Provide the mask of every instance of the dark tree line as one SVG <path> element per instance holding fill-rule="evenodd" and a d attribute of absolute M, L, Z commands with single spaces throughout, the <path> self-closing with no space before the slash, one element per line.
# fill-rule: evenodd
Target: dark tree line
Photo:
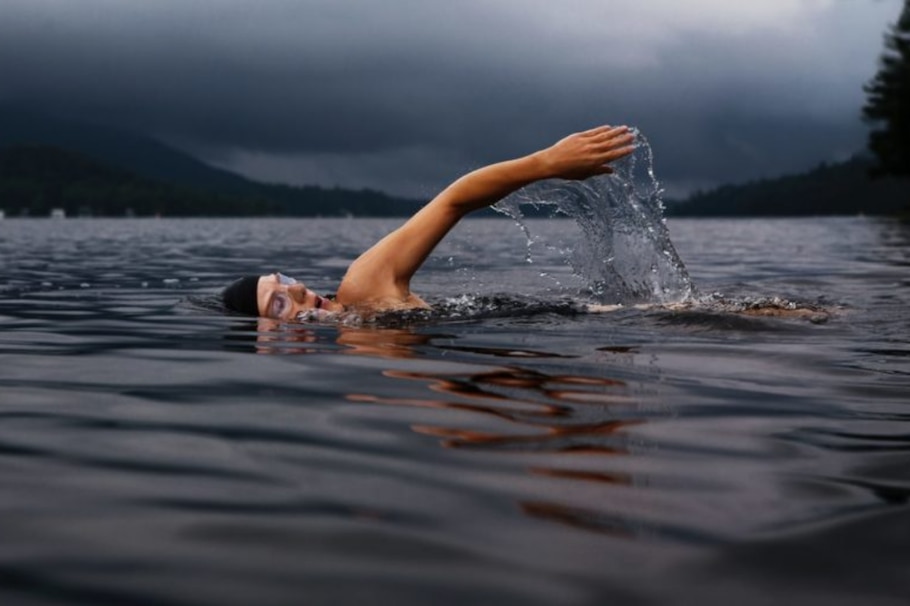
<path fill-rule="evenodd" d="M 227 215 L 240 216 L 273 213 L 279 209 L 276 203 L 251 196 L 233 196 L 189 188 L 144 178 L 122 170 L 102 165 L 80 155 L 49 147 L 24 145 L 0 149 L 0 206 L 9 215 L 47 216 L 53 208 L 63 209 L 68 215 L 85 214 L 103 216 L 122 216 L 132 214 L 140 216 L 159 215 L 175 216 L 208 215 Z"/>
<path fill-rule="evenodd" d="M 16 145 L 0 148 L 0 207 L 9 216 L 21 215 L 46 216 L 55 208 L 63 209 L 69 215 L 120 216 L 128 215 L 199 216 L 248 216 L 265 215 L 296 216 L 387 216 L 410 215 L 415 209 L 415 202 L 395 199 L 379 192 L 367 190 L 356 191 L 334 188 L 277 186 L 251 183 L 235 190 L 195 187 L 143 177 L 129 171 L 107 165 L 78 153 L 42 145 Z"/>
<path fill-rule="evenodd" d="M 897 24 L 891 27 L 885 37 L 885 49 L 881 59 L 878 73 L 866 86 L 867 102 L 863 109 L 864 118 L 874 127 L 869 136 L 868 145 L 877 162 L 872 173 L 878 176 L 887 175 L 910 177 L 910 0 L 906 0 Z"/>
<path fill-rule="evenodd" d="M 687 216 L 772 216 L 879 214 L 910 216 L 910 93 L 910 0 L 905 0 L 898 22 L 891 26 L 885 36 L 885 46 L 877 74 L 864 88 L 867 98 L 862 113 L 871 128 L 867 145 L 873 157 L 858 156 L 848 161 L 830 165 L 825 164 L 805 173 L 735 185 L 724 186 L 708 192 L 696 192 L 684 203 L 668 204 L 668 214 Z"/>
<path fill-rule="evenodd" d="M 667 214 L 677 216 L 775 216 L 780 217 L 842 215 L 892 215 L 901 212 L 910 199 L 910 181 L 889 177 L 874 180 L 869 177 L 871 162 L 868 158 L 857 157 L 848 161 L 831 164 L 822 164 L 808 172 L 771 179 L 765 179 L 739 185 L 726 185 L 708 192 L 696 192 L 684 203 L 667 203 Z"/>

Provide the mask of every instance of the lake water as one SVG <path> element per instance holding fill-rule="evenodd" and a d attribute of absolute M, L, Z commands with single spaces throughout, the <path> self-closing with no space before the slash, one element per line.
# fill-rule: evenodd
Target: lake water
<path fill-rule="evenodd" d="M 321 292 L 333 291 L 350 260 L 398 222 L 391 220 L 0 220 L 0 601 L 3 605 L 560 604 L 907 604 L 910 582 L 910 227 L 886 220 L 849 219 L 669 221 L 670 235 L 701 297 L 714 293 L 747 302 L 779 297 L 829 310 L 828 321 L 738 315 L 707 303 L 684 310 L 630 308 L 599 314 L 571 313 L 553 301 L 586 300 L 585 285 L 563 261 L 574 224 L 565 220 L 527 220 L 535 245 L 508 219 L 467 220 L 447 239 L 414 282 L 414 291 L 438 302 L 455 301 L 463 313 L 402 326 L 274 325 L 221 314 L 209 305 L 215 293 L 237 275 L 282 270 Z"/>

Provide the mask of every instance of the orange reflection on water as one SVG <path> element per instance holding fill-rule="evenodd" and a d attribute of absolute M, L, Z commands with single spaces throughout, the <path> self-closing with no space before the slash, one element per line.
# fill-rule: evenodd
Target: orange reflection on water
<path fill-rule="evenodd" d="M 405 329 L 396 329 L 362 328 L 339 326 L 334 343 L 345 347 L 340 353 L 356 355 L 376 356 L 386 358 L 408 358 L 416 356 L 416 347 L 427 344 L 440 335 L 428 335 Z M 321 341 L 315 330 L 306 324 L 290 323 L 260 317 L 257 321 L 256 352 L 263 354 L 302 354 L 325 353 L 326 349 L 314 346 Z"/>
<path fill-rule="evenodd" d="M 574 422 L 572 404 L 627 405 L 633 402 L 623 391 L 626 385 L 619 380 L 567 375 L 554 375 L 518 367 L 505 367 L 489 371 L 453 374 L 390 370 L 382 372 L 385 377 L 425 381 L 431 391 L 469 400 L 465 401 L 433 398 L 419 399 L 386 398 L 354 392 L 346 397 L 352 401 L 468 411 L 482 414 L 523 426 L 532 431 L 500 432 L 470 430 L 458 428 L 420 425 L 411 426 L 416 432 L 443 438 L 442 445 L 446 447 L 459 447 L 471 445 L 507 445 L 534 444 L 548 451 L 615 453 L 618 448 L 583 442 L 577 438 L 614 435 L 622 428 L 640 423 L 638 419 L 586 422 Z"/>
<path fill-rule="evenodd" d="M 608 377 L 546 372 L 511 364 L 463 372 L 432 372 L 389 368 L 381 372 L 385 378 L 426 384 L 426 397 L 391 397 L 354 390 L 344 396 L 350 402 L 457 412 L 450 424 L 412 423 L 409 428 L 417 434 L 435 437 L 444 448 L 465 448 L 533 455 L 539 463 L 526 467 L 528 475 L 570 483 L 558 493 L 570 497 L 572 482 L 606 486 L 633 486 L 633 475 L 605 469 L 604 461 L 631 454 L 626 429 L 647 422 L 639 412 L 641 404 L 624 381 Z M 337 353 L 399 360 L 423 357 L 422 348 L 514 360 L 566 359 L 571 357 L 535 350 L 434 345 L 433 339 L 452 340 L 450 335 L 424 334 L 408 328 L 389 329 L 338 327 L 332 345 L 343 346 Z M 634 525 L 600 511 L 600 505 L 591 509 L 564 502 L 549 491 L 544 499 L 520 499 L 519 506 L 524 514 L 577 528 L 624 537 L 634 536 Z M 264 319 L 259 322 L 258 353 L 326 353 L 326 341 L 305 325 L 287 325 Z M 631 348 L 610 347 L 601 350 L 619 356 L 635 355 Z M 375 382 L 363 381 L 361 390 Z M 457 426 L 469 421 L 474 427 Z M 550 458 L 555 455 L 561 459 L 560 464 Z"/>
<path fill-rule="evenodd" d="M 317 343 L 317 338 L 314 331 L 302 325 L 285 323 L 269 318 L 258 318 L 257 322 L 256 343 L 255 352 L 261 354 L 304 354 L 317 353 L 318 349 L 307 345 Z"/>
<path fill-rule="evenodd" d="M 599 500 L 592 509 L 572 504 L 572 483 L 579 482 L 607 487 L 635 486 L 632 475 L 607 469 L 602 458 L 631 455 L 625 431 L 630 427 L 644 423 L 645 419 L 635 413 L 640 402 L 629 395 L 626 383 L 618 379 L 575 375 L 546 373 L 539 370 L 512 366 L 478 372 L 450 373 L 386 370 L 384 376 L 397 379 L 426 382 L 429 391 L 442 397 L 398 398 L 359 393 L 347 394 L 350 401 L 475 413 L 484 427 L 480 429 L 437 424 L 412 424 L 411 429 L 416 433 L 438 438 L 442 447 L 481 449 L 490 452 L 526 453 L 540 457 L 541 463 L 525 468 L 529 475 L 568 483 L 555 498 L 549 488 L 544 499 L 519 499 L 518 504 L 524 514 L 586 531 L 594 531 L 622 538 L 635 538 L 634 522 L 600 511 L 608 502 Z M 560 464 L 552 460 L 553 454 L 563 460 Z"/>

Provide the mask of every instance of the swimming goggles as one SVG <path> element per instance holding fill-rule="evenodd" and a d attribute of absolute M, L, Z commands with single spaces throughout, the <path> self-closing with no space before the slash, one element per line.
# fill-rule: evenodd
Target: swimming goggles
<path fill-rule="evenodd" d="M 286 285 L 293 285 L 299 283 L 296 279 L 289 277 L 279 272 L 274 272 L 278 280 L 279 284 Z"/>
<path fill-rule="evenodd" d="M 285 320 L 290 318 L 285 317 L 287 313 L 292 307 L 290 298 L 286 293 L 280 292 L 276 292 L 271 298 L 267 312 L 267 316 L 274 319 Z M 294 285 L 298 283 L 295 279 L 287 276 L 279 272 L 274 272 L 279 284 L 287 286 Z"/>

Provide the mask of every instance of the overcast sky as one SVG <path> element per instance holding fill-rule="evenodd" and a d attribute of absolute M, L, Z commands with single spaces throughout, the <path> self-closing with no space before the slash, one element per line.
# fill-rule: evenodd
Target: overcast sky
<path fill-rule="evenodd" d="M 866 130 L 861 120 L 862 87 L 875 73 L 885 30 L 900 14 L 899 0 L 0 0 L 0 102 L 40 108 L 57 114 L 114 124 L 169 141 L 208 161 L 268 181 L 377 188 L 397 194 L 426 197 L 468 168 L 535 150 L 568 133 L 603 123 L 636 125 L 648 136 L 654 149 L 657 174 L 670 193 L 805 169 L 825 160 L 842 159 L 864 148 Z"/>

